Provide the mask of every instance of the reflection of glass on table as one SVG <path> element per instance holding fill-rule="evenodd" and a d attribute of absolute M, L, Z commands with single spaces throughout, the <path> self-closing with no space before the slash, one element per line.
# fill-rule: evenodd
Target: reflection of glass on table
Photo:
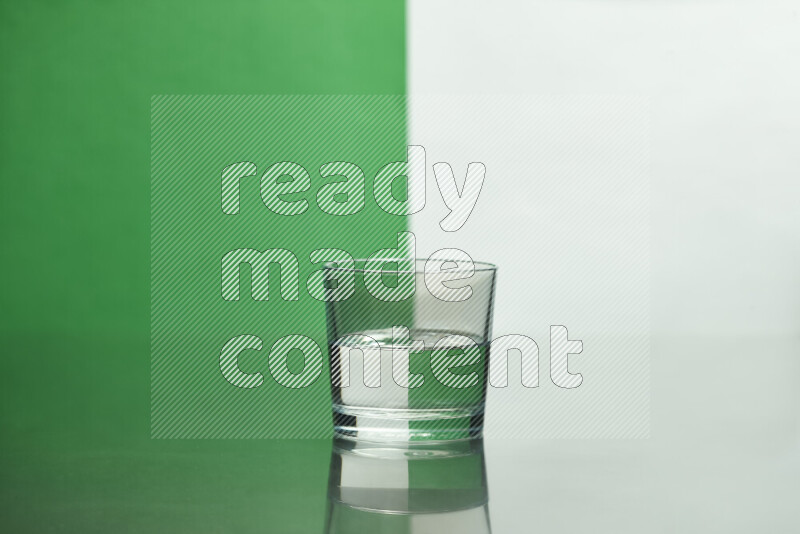
<path fill-rule="evenodd" d="M 426 443 L 380 444 L 339 439 L 333 441 L 329 481 L 326 534 L 339 534 L 373 532 L 412 534 L 450 532 L 465 534 L 490 533 L 488 498 L 482 440 L 466 440 L 434 444 Z"/>

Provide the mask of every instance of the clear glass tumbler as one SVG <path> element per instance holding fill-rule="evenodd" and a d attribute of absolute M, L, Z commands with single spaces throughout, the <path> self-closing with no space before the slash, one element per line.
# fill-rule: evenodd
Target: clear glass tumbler
<path fill-rule="evenodd" d="M 326 306 L 331 377 L 334 432 L 339 437 L 383 441 L 395 441 L 471 439 L 482 435 L 488 372 L 496 267 L 490 264 L 460 260 L 404 259 L 387 258 L 326 265 L 323 276 L 328 295 Z"/>

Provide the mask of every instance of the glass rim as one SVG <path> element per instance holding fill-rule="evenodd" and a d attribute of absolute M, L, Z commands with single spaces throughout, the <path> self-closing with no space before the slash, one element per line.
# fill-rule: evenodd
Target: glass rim
<path fill-rule="evenodd" d="M 458 263 L 465 263 L 461 260 L 449 259 L 436 259 L 415 257 L 413 259 L 415 266 L 414 270 L 404 269 L 367 269 L 365 265 L 367 261 L 400 262 L 407 262 L 410 258 L 396 257 L 381 257 L 379 258 L 356 258 L 353 262 L 353 266 L 339 266 L 339 263 L 350 263 L 348 262 L 327 262 L 323 265 L 323 269 L 327 271 L 353 272 L 364 273 L 424 273 L 427 262 L 432 261 L 440 264 L 451 263 L 455 263 L 457 266 L 449 269 L 443 272 L 466 272 L 471 269 L 458 267 Z M 498 271 L 498 267 L 494 264 L 487 262 L 471 260 L 474 272 Z M 359 263 L 363 267 L 356 267 Z"/>

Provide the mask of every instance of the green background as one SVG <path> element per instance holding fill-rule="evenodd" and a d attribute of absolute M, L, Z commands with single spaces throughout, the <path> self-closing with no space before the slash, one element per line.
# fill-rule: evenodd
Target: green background
<path fill-rule="evenodd" d="M 363 259 L 378 250 L 397 247 L 397 233 L 406 230 L 406 218 L 384 212 L 374 199 L 372 182 L 379 169 L 389 162 L 405 159 L 405 97 L 394 95 L 297 95 L 215 96 L 160 96 L 153 99 L 151 147 L 151 268 L 152 436 L 156 438 L 331 438 L 330 384 L 326 361 L 318 372 L 327 345 L 324 303 L 310 296 L 307 279 L 323 265 L 310 261 L 312 251 L 336 248 Z M 319 168 L 330 161 L 354 162 L 366 176 L 358 194 L 365 195 L 365 206 L 357 213 L 336 216 L 324 211 L 316 194 L 341 176 L 320 177 Z M 309 176 L 309 191 L 281 195 L 306 211 L 290 216 L 268 210 L 259 191 L 260 178 L 273 164 L 285 161 L 304 167 Z M 238 266 L 239 300 L 225 300 L 221 293 L 221 261 L 231 250 L 285 250 L 295 258 L 269 267 L 267 279 L 248 263 Z M 242 373 L 261 374 L 264 381 L 258 388 L 239 388 L 225 380 L 220 370 L 220 350 L 230 340 L 242 335 L 258 336 L 262 349 L 242 351 L 236 358 Z M 271 348 L 288 335 L 304 336 L 317 343 L 314 356 L 296 349 L 287 354 L 287 367 L 313 381 L 300 389 L 280 385 L 280 356 Z M 240 161 L 250 161 L 258 167 L 256 175 L 239 179 L 240 213 L 224 213 L 221 208 L 221 169 Z M 269 283 L 269 299 L 257 301 L 251 296 L 265 278 Z M 295 286 L 297 299 L 283 292 Z"/>
<path fill-rule="evenodd" d="M 401 94 L 405 93 L 404 4 L 398 1 L 235 1 L 219 2 L 3 2 L 0 17 L 2 120 L 0 151 L 4 288 L 0 329 L 3 349 L 2 397 L 2 523 L 19 531 L 46 532 L 171 531 L 264 531 L 301 532 L 321 530 L 330 442 L 326 441 L 150 441 L 149 251 L 150 99 L 155 94 Z"/>

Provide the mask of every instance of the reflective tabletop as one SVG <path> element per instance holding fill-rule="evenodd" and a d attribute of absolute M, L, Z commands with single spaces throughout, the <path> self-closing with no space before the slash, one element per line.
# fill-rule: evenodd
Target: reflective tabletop
<path fill-rule="evenodd" d="M 63 435 L 55 446 L 48 436 L 64 429 L 42 428 L 29 435 L 6 435 L 1 475 L 4 522 L 19 532 L 275 532 L 286 533 L 359 532 L 546 532 L 551 533 L 798 532 L 797 505 L 800 500 L 800 448 L 798 442 L 797 358 L 793 343 L 733 340 L 727 345 L 697 341 L 654 344 L 650 439 L 634 440 L 484 440 L 455 442 L 441 447 L 394 447 L 327 440 L 150 440 L 145 433 L 121 434 L 131 421 L 106 431 L 107 445 L 76 436 L 72 445 Z"/>

